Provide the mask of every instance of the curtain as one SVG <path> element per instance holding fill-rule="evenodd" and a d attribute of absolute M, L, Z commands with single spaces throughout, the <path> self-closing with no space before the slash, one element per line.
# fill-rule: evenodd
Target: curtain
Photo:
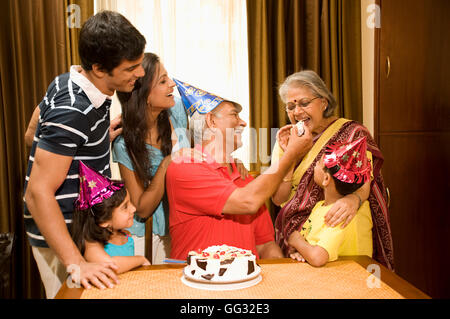
<path fill-rule="evenodd" d="M 322 77 L 335 96 L 339 104 L 337 115 L 362 122 L 361 36 L 361 0 L 350 1 L 344 0 L 247 0 L 249 63 L 250 102 L 250 125 L 260 132 L 259 137 L 267 135 L 267 139 L 258 139 L 258 149 L 253 148 L 252 158 L 258 159 L 251 167 L 251 171 L 261 171 L 270 164 L 262 154 L 270 154 L 275 140 L 275 131 L 269 128 L 278 128 L 287 124 L 288 120 L 278 93 L 278 87 L 288 75 L 306 69 L 314 70 Z"/>
<path fill-rule="evenodd" d="M 0 51 L 0 181 L 0 232 L 15 232 L 16 241 L 11 270 L 11 289 L 10 296 L 14 298 L 45 298 L 38 271 L 26 237 L 23 222 L 23 185 L 29 153 L 24 141 L 24 134 L 33 110 L 42 99 L 48 86 L 55 76 L 69 70 L 69 65 L 78 59 L 78 53 L 72 50 L 71 43 L 75 43 L 80 28 L 75 28 L 68 31 L 68 4 L 78 4 L 82 19 L 92 14 L 92 1 L 87 0 L 73 1 L 47 0 L 11 0 L 0 2 L 0 37 L 2 45 Z"/>
<path fill-rule="evenodd" d="M 71 65 L 80 65 L 81 63 L 78 52 L 78 39 L 80 30 L 83 22 L 87 20 L 94 12 L 94 0 L 65 0 L 64 3 L 65 8 L 68 8 L 63 12 L 65 13 L 64 17 L 66 22 L 66 26 L 71 26 L 65 28 L 65 37 L 66 59 L 68 70 Z"/>

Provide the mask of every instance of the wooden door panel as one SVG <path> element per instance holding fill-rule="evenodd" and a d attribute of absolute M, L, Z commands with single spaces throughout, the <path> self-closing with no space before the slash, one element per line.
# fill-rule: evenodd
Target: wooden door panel
<path fill-rule="evenodd" d="M 449 178 L 450 168 L 446 163 L 450 157 L 450 148 L 445 146 L 450 145 L 450 133 L 442 134 L 398 134 L 380 135 L 380 144 L 386 160 L 382 170 L 383 176 L 390 193 L 390 216 L 396 266 L 396 273 L 409 281 L 422 290 L 435 297 L 450 298 L 450 277 L 447 272 L 450 267 L 449 257 L 450 229 L 449 197 L 450 185 Z"/>
<path fill-rule="evenodd" d="M 450 129 L 450 19 L 450 0 L 387 0 L 381 2 L 380 62 L 380 91 L 379 132 L 434 131 L 445 131 Z M 390 72 L 387 78 L 387 61 L 388 57 L 390 61 Z"/>
<path fill-rule="evenodd" d="M 391 204 L 390 211 L 394 250 L 396 272 L 434 298 L 450 298 L 450 277 L 447 272 L 450 267 L 449 245 L 450 241 L 450 210 L 447 204 L 450 188 L 449 180 L 450 154 L 450 0 L 376 0 L 381 7 L 381 29 L 376 31 L 378 41 L 376 45 L 376 81 L 375 95 L 377 140 L 385 158 L 383 175 L 391 194 Z M 390 63 L 389 77 L 386 63 L 388 56 Z"/>

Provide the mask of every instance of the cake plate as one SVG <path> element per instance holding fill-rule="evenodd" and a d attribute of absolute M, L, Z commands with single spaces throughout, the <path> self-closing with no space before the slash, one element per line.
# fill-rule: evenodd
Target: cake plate
<path fill-rule="evenodd" d="M 233 290 L 248 288 L 257 284 L 262 280 L 261 271 L 261 267 L 257 266 L 256 271 L 246 278 L 241 280 L 225 281 L 213 281 L 194 278 L 187 276 L 183 268 L 183 275 L 180 280 L 186 285 L 190 287 L 198 289 L 218 291 Z"/>

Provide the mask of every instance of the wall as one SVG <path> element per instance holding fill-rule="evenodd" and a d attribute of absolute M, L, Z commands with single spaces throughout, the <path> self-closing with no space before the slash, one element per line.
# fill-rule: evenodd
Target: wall
<path fill-rule="evenodd" d="M 121 108 L 120 103 L 115 93 L 112 100 L 112 104 L 110 113 L 110 117 L 111 121 L 113 119 L 120 114 L 121 114 Z M 113 179 L 121 179 L 119 168 L 117 163 L 112 162 L 112 152 L 111 154 L 111 159 L 110 163 L 111 167 L 111 175 Z"/>

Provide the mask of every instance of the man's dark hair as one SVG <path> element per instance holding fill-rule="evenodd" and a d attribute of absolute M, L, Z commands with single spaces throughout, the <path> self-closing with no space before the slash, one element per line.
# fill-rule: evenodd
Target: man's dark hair
<path fill-rule="evenodd" d="M 141 34 L 126 18 L 117 12 L 107 11 L 101 11 L 87 20 L 84 24 L 80 32 L 79 41 L 79 53 L 83 69 L 88 70 L 92 70 L 92 64 L 98 64 L 101 69 L 109 73 L 125 59 L 131 61 L 138 59 L 143 54 L 146 42 L 145 38 Z"/>
<path fill-rule="evenodd" d="M 339 194 L 343 196 L 353 193 L 362 186 L 364 185 L 364 182 L 358 183 L 348 183 L 341 181 L 335 177 L 333 175 L 337 173 L 340 169 L 340 165 L 336 165 L 336 166 L 329 168 L 325 166 L 324 167 L 324 171 L 330 174 L 332 177 L 334 181 L 336 189 Z"/>

